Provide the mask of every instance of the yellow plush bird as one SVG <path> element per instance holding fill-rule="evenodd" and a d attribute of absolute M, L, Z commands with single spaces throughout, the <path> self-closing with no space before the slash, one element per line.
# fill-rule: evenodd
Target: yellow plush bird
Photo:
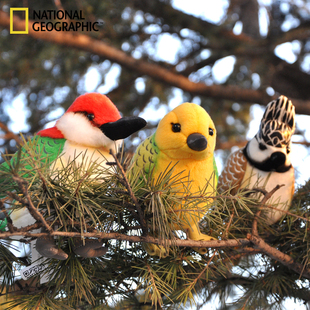
<path fill-rule="evenodd" d="M 216 164 L 214 158 L 214 151 L 216 140 L 216 130 L 213 121 L 207 112 L 201 107 L 193 103 L 183 103 L 171 111 L 161 120 L 155 133 L 139 145 L 133 157 L 133 171 L 142 170 L 148 179 L 150 173 L 155 182 L 166 171 L 168 167 L 173 167 L 171 178 L 177 175 L 180 177 L 186 177 L 188 181 L 190 193 L 196 193 L 204 190 L 211 195 L 216 189 L 218 179 Z M 189 239 L 196 240 L 210 240 L 213 238 L 201 233 L 199 228 L 198 223 L 207 211 L 213 199 L 209 198 L 203 202 L 191 206 L 191 210 L 184 210 L 185 201 L 179 204 L 173 206 L 174 212 L 179 215 L 180 222 L 176 225 L 171 224 L 171 230 L 180 230 L 185 231 Z M 166 251 L 164 247 L 151 244 L 147 244 L 146 249 L 149 254 L 163 257 L 167 255 Z M 207 249 L 194 249 L 202 254 L 206 253 Z M 188 189 L 179 192 L 179 196 L 183 196 Z"/>

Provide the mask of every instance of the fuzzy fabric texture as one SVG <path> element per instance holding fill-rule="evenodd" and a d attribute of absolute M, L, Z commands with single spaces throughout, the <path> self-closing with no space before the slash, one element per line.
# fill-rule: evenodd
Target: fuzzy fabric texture
<path fill-rule="evenodd" d="M 234 194 L 240 189 L 245 188 L 249 189 L 256 188 L 262 188 L 269 192 L 277 185 L 284 185 L 274 193 L 267 203 L 281 210 L 287 211 L 289 209 L 294 191 L 294 169 L 292 166 L 290 157 L 291 141 L 291 137 L 295 129 L 295 108 L 291 101 L 286 97 L 282 95 L 278 99 L 270 102 L 267 106 L 261 121 L 258 133 L 247 143 L 246 147 L 230 155 L 219 178 L 218 189 L 220 193 L 233 188 L 229 191 Z M 262 214 L 265 218 L 266 223 L 273 224 L 277 222 L 285 213 L 280 211 L 270 210 L 263 210 Z M 262 199 L 262 195 L 257 193 L 250 196 L 258 199 Z"/>
<path fill-rule="evenodd" d="M 106 123 L 115 121 L 121 118 L 120 113 L 116 107 L 108 97 L 104 95 L 97 93 L 88 93 L 78 97 L 68 109 L 67 112 L 84 112 L 94 114 L 95 118 L 93 119 L 93 123 L 99 126 Z"/>
<path fill-rule="evenodd" d="M 216 141 L 216 131 L 213 121 L 207 112 L 201 107 L 192 103 L 183 103 L 167 114 L 160 122 L 154 135 L 148 138 L 139 145 L 134 155 L 132 163 L 134 164 L 132 171 L 134 176 L 136 171 L 142 171 L 148 179 L 150 173 L 155 182 L 169 169 L 173 169 L 171 180 L 175 177 L 182 178 L 183 188 L 178 183 L 178 195 L 182 197 L 185 194 L 195 194 L 199 193 L 203 190 L 213 196 L 217 185 L 217 171 L 213 153 Z M 214 198 L 205 199 L 202 203 L 186 204 L 186 202 L 178 203 L 172 206 L 181 222 L 170 224 L 172 230 L 183 230 L 191 240 L 210 240 L 213 238 L 200 232 L 198 223 L 208 210 Z M 165 247 L 148 244 L 145 247 L 147 252 L 151 255 L 166 257 L 167 253 Z M 202 146 L 192 148 L 190 141 L 193 135 L 201 138 Z M 207 252 L 206 248 L 194 249 L 203 254 Z"/>
<path fill-rule="evenodd" d="M 194 181 L 192 187 L 195 191 L 204 187 L 207 178 L 208 180 L 213 172 L 217 173 L 214 164 L 214 158 L 213 154 L 216 141 L 216 132 L 214 124 L 208 113 L 201 107 L 192 103 L 184 103 L 179 106 L 164 116 L 164 118 L 160 121 L 156 131 L 153 136 L 145 140 L 137 149 L 134 156 L 133 161 L 137 167 L 143 167 L 144 171 L 151 171 L 155 165 L 154 178 L 166 169 L 168 165 L 176 165 L 174 169 L 174 174 L 181 173 L 185 175 L 190 174 Z M 191 149 L 187 143 L 189 136 L 196 133 L 201 134 L 207 141 L 207 145 L 204 150 L 198 151 Z M 180 131 L 176 132 L 172 130 L 173 124 L 179 124 Z"/>
<path fill-rule="evenodd" d="M 82 146 L 89 147 L 99 148 L 104 147 L 108 150 L 112 148 L 114 149 L 115 142 L 104 135 L 102 131 L 97 127 L 93 126 L 91 122 L 84 115 L 80 113 L 67 112 L 58 120 L 56 126 L 63 134 L 67 140 L 75 143 Z"/>
<path fill-rule="evenodd" d="M 41 136 L 42 137 L 47 137 L 55 139 L 63 139 L 64 137 L 64 136 L 61 131 L 54 126 L 55 127 L 45 129 L 38 132 L 37 135 Z"/>
<path fill-rule="evenodd" d="M 97 93 L 88 93 L 78 97 L 67 110 L 63 117 L 68 113 L 73 114 L 77 112 L 83 112 L 94 115 L 94 119 L 92 121 L 93 126 L 98 128 L 101 125 L 110 122 L 116 121 L 121 118 L 120 113 L 116 107 L 108 97 L 104 95 Z M 48 137 L 56 139 L 64 138 L 64 134 L 60 128 L 64 122 L 59 119 L 54 127 L 42 130 L 37 133 L 43 137 Z M 59 127 L 59 120 L 62 123 Z M 67 135 L 65 139 L 68 139 Z"/>
<path fill-rule="evenodd" d="M 160 150 L 166 153 L 167 156 L 174 160 L 188 159 L 193 160 L 202 160 L 213 154 L 216 140 L 216 132 L 214 124 L 208 113 L 201 107 L 193 103 L 183 103 L 167 114 L 164 117 L 160 122 L 156 131 L 155 137 L 155 141 Z M 208 142 L 207 148 L 204 152 L 194 151 L 188 147 L 187 142 L 188 135 L 198 133 L 204 135 Z M 173 132 L 171 129 L 172 124 L 180 124 L 181 128 L 180 132 Z M 213 129 L 213 136 L 210 136 L 209 129 Z"/>

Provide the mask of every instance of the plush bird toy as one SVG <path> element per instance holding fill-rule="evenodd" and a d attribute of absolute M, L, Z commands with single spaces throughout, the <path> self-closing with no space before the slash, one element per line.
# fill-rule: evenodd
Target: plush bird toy
<path fill-rule="evenodd" d="M 217 180 L 217 170 L 214 158 L 214 151 L 216 140 L 216 130 L 213 121 L 205 110 L 201 107 L 192 103 L 184 103 L 171 111 L 161 120 L 155 133 L 139 145 L 133 157 L 133 171 L 143 171 L 147 179 L 150 175 L 156 181 L 165 172 L 168 167 L 174 167 L 171 178 L 177 175 L 188 179 L 191 193 L 196 193 L 200 191 L 204 188 L 211 194 L 216 190 Z M 182 203 L 175 205 L 174 209 L 179 216 L 182 224 L 171 227 L 174 230 L 183 230 L 191 240 L 212 240 L 210 236 L 201 233 L 199 228 L 198 223 L 208 210 L 212 199 L 210 199 L 192 207 L 191 210 L 184 210 L 184 204 Z M 146 249 L 149 254 L 165 257 L 167 253 L 164 247 L 151 244 L 147 244 Z M 195 249 L 204 255 L 208 249 Z M 181 192 L 179 195 L 185 194 Z"/>
<path fill-rule="evenodd" d="M 270 203 L 275 203 L 279 211 L 271 209 L 264 212 L 268 224 L 272 224 L 278 221 L 284 214 L 281 210 L 287 211 L 290 205 L 294 191 L 294 169 L 291 163 L 290 157 L 291 145 L 291 137 L 295 129 L 295 108 L 290 100 L 286 97 L 282 95 L 276 100 L 270 102 L 267 106 L 262 119 L 258 133 L 249 141 L 245 147 L 231 154 L 219 178 L 218 189 L 222 191 L 226 191 L 230 189 L 232 194 L 236 193 L 241 188 L 245 188 L 249 189 L 261 187 L 269 192 L 277 185 L 285 184 L 267 201 Z"/>
<path fill-rule="evenodd" d="M 122 118 L 116 106 L 104 95 L 97 93 L 88 93 L 78 97 L 59 120 L 56 123 L 54 127 L 38 132 L 37 153 L 41 156 L 40 160 L 48 164 L 53 170 L 65 166 L 74 160 L 77 166 L 95 162 L 105 169 L 111 166 L 105 165 L 109 161 L 113 161 L 113 157 L 109 152 L 110 149 L 117 151 L 123 139 L 144 127 L 146 124 L 145 120 L 139 117 L 124 117 Z M 33 257 L 39 257 L 34 254 L 37 250 L 41 256 L 64 260 L 69 256 L 65 252 L 56 246 L 52 237 L 50 238 L 41 238 L 37 239 L 36 245 L 33 249 Z M 102 246 L 102 242 L 95 240 L 89 240 L 83 245 L 76 246 L 75 252 L 84 257 L 96 257 L 105 254 L 107 249 Z M 14 210 L 10 215 L 14 225 L 19 228 L 29 225 L 35 222 L 26 208 L 18 210 Z M 0 167 L 0 173 L 9 170 L 9 164 L 5 162 Z M 25 156 L 26 152 L 24 146 L 21 150 L 21 157 Z M 15 161 L 17 155 L 14 155 L 11 162 Z M 29 171 L 33 168 L 29 167 Z"/>

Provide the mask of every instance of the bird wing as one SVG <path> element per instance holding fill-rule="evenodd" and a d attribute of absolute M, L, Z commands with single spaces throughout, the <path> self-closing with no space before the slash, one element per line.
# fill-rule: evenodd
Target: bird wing
<path fill-rule="evenodd" d="M 47 159 L 49 164 L 53 161 L 62 153 L 66 139 L 55 139 L 47 137 L 39 137 L 38 140 L 38 144 L 37 151 L 38 153 L 43 155 L 42 157 Z"/>
<path fill-rule="evenodd" d="M 247 165 L 247 161 L 243 153 L 243 148 L 230 155 L 222 172 L 219 178 L 218 183 L 218 190 L 222 192 L 226 191 L 230 189 L 233 195 L 239 188 L 243 180 Z"/>
<path fill-rule="evenodd" d="M 214 155 L 213 157 L 213 168 L 215 175 L 216 183 L 218 182 L 219 174 L 218 176 L 218 171 L 215 159 Z"/>
<path fill-rule="evenodd" d="M 35 171 L 33 162 L 29 162 L 30 155 L 34 159 L 49 164 L 61 154 L 66 139 L 55 139 L 37 136 L 30 140 L 17 152 L 13 155 L 11 159 L 4 162 L 0 165 L 0 183 L 1 189 L 0 198 L 6 198 L 5 191 L 14 188 L 15 183 L 12 179 L 10 171 L 13 169 L 17 168 L 17 173 L 24 178 L 32 177 Z M 15 226 L 20 227 L 26 225 L 25 223 L 31 224 L 34 220 L 28 211 L 24 208 L 11 213 L 11 218 L 13 221 Z M 0 221 L 0 231 L 5 229 L 7 223 L 7 219 Z"/>
<path fill-rule="evenodd" d="M 132 162 L 132 171 L 134 174 L 139 173 L 141 173 L 147 177 L 148 177 L 149 173 L 155 168 L 157 164 L 157 160 L 159 152 L 159 149 L 155 142 L 155 134 L 153 134 L 153 135 L 144 140 L 138 147 L 133 157 Z"/>
<path fill-rule="evenodd" d="M 64 139 L 55 139 L 47 137 L 35 136 L 34 138 L 25 143 L 23 147 L 11 157 L 11 159 L 2 163 L 0 166 L 0 185 L 8 179 L 8 174 L 10 174 L 11 168 L 17 167 L 19 164 L 22 168 L 17 171 L 20 176 L 26 178 L 33 175 L 32 171 L 34 171 L 33 164 L 29 160 L 31 155 L 34 160 L 49 164 L 56 159 L 58 155 L 60 155 L 63 150 L 63 147 L 66 140 Z"/>

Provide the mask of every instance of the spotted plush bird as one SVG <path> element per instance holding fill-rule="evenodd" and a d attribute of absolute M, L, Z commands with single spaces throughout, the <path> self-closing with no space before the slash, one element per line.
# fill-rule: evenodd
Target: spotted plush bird
<path fill-rule="evenodd" d="M 78 97 L 59 120 L 56 123 L 54 127 L 39 131 L 35 139 L 37 146 L 36 151 L 39 161 L 46 163 L 52 170 L 56 170 L 65 166 L 74 161 L 77 167 L 86 167 L 87 165 L 95 162 L 105 169 L 109 169 L 107 162 L 113 160 L 110 150 L 117 151 L 123 139 L 144 127 L 146 124 L 145 120 L 139 117 L 122 117 L 116 107 L 109 98 L 104 95 L 97 93 L 88 93 Z M 38 238 L 35 246 L 32 250 L 37 250 L 41 256 L 64 260 L 69 256 L 64 251 L 56 246 L 53 237 L 48 237 L 44 238 Z M 102 255 L 106 253 L 107 249 L 101 246 L 103 243 L 97 240 L 90 240 L 84 244 L 76 243 L 75 252 L 84 257 L 94 257 Z M 24 209 L 14 210 L 10 215 L 14 225 L 19 228 L 36 222 L 25 207 Z M 0 176 L 5 178 L 8 175 L 1 172 L 10 171 L 10 164 L 5 162 L 0 166 Z M 18 154 L 22 158 L 27 156 L 27 145 L 25 145 Z M 33 167 L 27 166 L 24 175 L 28 175 L 32 173 Z M 11 164 L 16 163 L 17 155 L 16 153 L 11 160 Z"/>
<path fill-rule="evenodd" d="M 217 170 L 214 155 L 214 151 L 216 140 L 216 130 L 213 121 L 207 112 L 201 107 L 192 103 L 183 103 L 167 114 L 160 122 L 155 133 L 139 145 L 133 157 L 133 171 L 142 171 L 147 178 L 151 177 L 155 182 L 169 168 L 173 167 L 172 178 L 178 174 L 178 178 L 185 177 L 188 179 L 190 186 L 190 193 L 196 193 L 205 188 L 207 193 L 211 195 L 215 191 L 217 183 Z M 209 199 L 192 207 L 190 211 L 184 209 L 184 202 L 174 205 L 173 208 L 175 212 L 179 217 L 182 223 L 175 225 L 171 225 L 171 230 L 183 230 L 191 240 L 211 240 L 211 237 L 202 233 L 199 228 L 198 223 L 206 213 L 213 199 Z M 147 244 L 146 249 L 149 254 L 164 257 L 168 255 L 164 247 L 151 244 Z M 207 249 L 194 249 L 205 255 Z M 184 191 L 179 192 L 180 196 L 184 195 Z"/>
<path fill-rule="evenodd" d="M 261 187 L 270 192 L 275 186 L 284 184 L 268 201 L 269 204 L 274 204 L 278 210 L 269 209 L 263 212 L 268 224 L 273 224 L 279 220 L 289 208 L 294 191 L 294 169 L 291 163 L 290 157 L 291 145 L 291 137 L 295 130 L 295 108 L 290 100 L 286 97 L 282 95 L 276 100 L 271 101 L 267 106 L 261 121 L 258 133 L 249 141 L 245 147 L 231 154 L 219 178 L 218 189 L 222 191 L 226 191 L 230 189 L 232 194 L 236 193 L 238 189 L 245 188 L 249 189 Z"/>

